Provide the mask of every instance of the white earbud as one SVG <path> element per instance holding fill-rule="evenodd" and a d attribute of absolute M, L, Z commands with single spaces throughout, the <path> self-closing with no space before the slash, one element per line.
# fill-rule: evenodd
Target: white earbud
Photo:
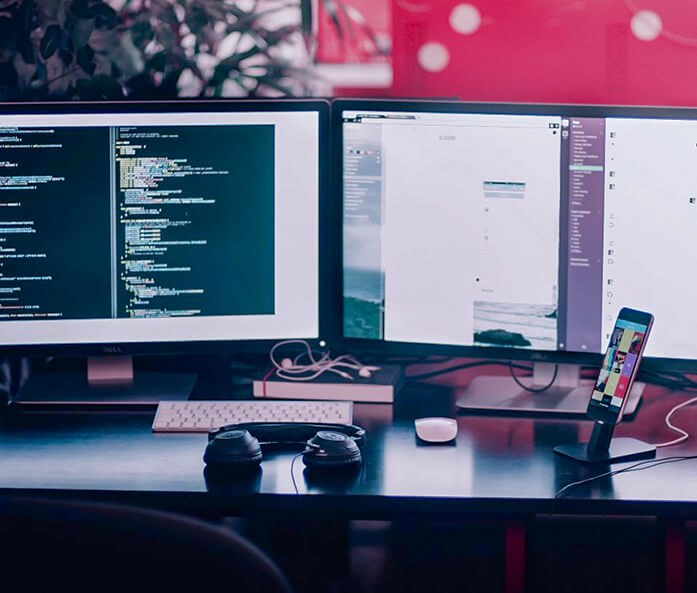
<path fill-rule="evenodd" d="M 326 372 L 334 373 L 348 380 L 352 380 L 357 375 L 363 378 L 370 378 L 373 372 L 380 370 L 380 367 L 364 365 L 353 356 L 347 354 L 332 358 L 328 350 L 319 353 L 313 350 L 305 340 L 286 340 L 275 344 L 270 350 L 270 359 L 275 369 L 276 376 L 289 381 L 309 381 L 315 379 Z M 302 352 L 293 358 L 285 357 L 279 361 L 275 356 L 276 350 L 280 347 L 297 344 L 301 347 Z"/>

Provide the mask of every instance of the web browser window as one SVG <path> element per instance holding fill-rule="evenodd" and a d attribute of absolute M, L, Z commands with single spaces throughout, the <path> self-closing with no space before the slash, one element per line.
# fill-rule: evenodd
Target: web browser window
<path fill-rule="evenodd" d="M 689 266 L 697 257 L 697 168 L 697 121 L 676 119 L 370 111 L 344 111 L 344 336 L 405 342 L 600 353 L 609 339 L 619 308 L 628 307 L 654 312 L 657 324 L 647 356 L 697 359 L 697 346 L 690 337 L 697 334 L 697 313 L 684 303 L 697 302 L 697 283 L 692 280 Z"/>

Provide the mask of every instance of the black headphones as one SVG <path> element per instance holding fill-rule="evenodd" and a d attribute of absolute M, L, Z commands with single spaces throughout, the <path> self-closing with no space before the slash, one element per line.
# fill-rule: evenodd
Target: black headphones
<path fill-rule="evenodd" d="M 303 462 L 309 468 L 348 468 L 357 467 L 361 462 L 361 448 L 365 440 L 365 430 L 358 426 L 338 424 L 276 423 L 263 423 L 259 422 L 230 425 L 211 430 L 208 435 L 208 444 L 204 453 L 203 460 L 209 467 L 242 469 L 258 467 L 262 459 L 262 447 L 274 448 L 299 447 L 303 448 Z"/>

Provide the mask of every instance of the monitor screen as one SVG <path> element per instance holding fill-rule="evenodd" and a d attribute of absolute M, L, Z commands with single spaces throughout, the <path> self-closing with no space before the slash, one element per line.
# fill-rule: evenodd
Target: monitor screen
<path fill-rule="evenodd" d="M 257 109 L 223 102 L 216 107 L 149 105 L 147 109 L 125 104 L 106 110 L 71 107 L 68 112 L 54 112 L 50 105 L 29 113 L 0 112 L 0 347 L 60 344 L 118 344 L 279 339 L 293 337 L 318 337 L 319 213 L 320 185 L 319 158 L 321 110 L 277 104 Z"/>
<path fill-rule="evenodd" d="M 510 352 L 601 353 L 607 347 L 619 308 L 630 307 L 654 313 L 657 322 L 645 355 L 667 359 L 697 360 L 697 284 L 689 264 L 697 258 L 697 189 L 694 164 L 697 157 L 697 113 L 689 120 L 643 110 L 641 117 L 625 113 L 606 115 L 601 108 L 558 109 L 539 106 L 526 115 L 524 106 L 508 106 L 509 112 L 480 113 L 464 105 L 454 109 L 429 109 L 427 102 L 417 108 L 373 109 L 367 104 L 337 114 L 343 140 L 343 337 L 393 342 L 506 349 Z"/>

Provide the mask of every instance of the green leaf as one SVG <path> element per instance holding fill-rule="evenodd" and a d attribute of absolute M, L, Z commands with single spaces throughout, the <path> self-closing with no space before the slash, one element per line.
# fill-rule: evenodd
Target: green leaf
<path fill-rule="evenodd" d="M 73 0 L 70 5 L 69 10 L 72 15 L 78 19 L 90 19 L 95 17 L 95 11 L 89 5 L 87 0 Z"/>
<path fill-rule="evenodd" d="M 355 35 L 354 24 L 352 20 L 347 13 L 347 7 L 345 3 L 341 0 L 337 0 L 337 11 L 340 12 L 343 17 L 341 20 L 345 26 L 348 32 L 350 38 L 354 39 Z"/>
<path fill-rule="evenodd" d="M 201 31 L 208 23 L 208 17 L 204 10 L 194 4 L 189 11 L 186 18 L 186 22 L 191 31 L 194 33 Z"/>
<path fill-rule="evenodd" d="M 123 98 L 123 92 L 121 87 L 115 79 L 107 75 L 98 75 L 92 78 L 93 86 L 100 98 L 111 99 L 119 99 Z"/>
<path fill-rule="evenodd" d="M 127 94 L 129 98 L 138 99 L 149 99 L 154 97 L 155 95 L 156 88 L 150 76 L 147 72 L 141 72 L 141 73 L 131 78 L 126 81 Z"/>
<path fill-rule="evenodd" d="M 378 55 L 385 55 L 389 54 L 389 49 L 383 46 L 374 31 L 368 23 L 363 14 L 356 8 L 342 3 L 340 6 L 350 26 L 352 23 L 358 26 L 365 36 L 370 40 Z"/>
<path fill-rule="evenodd" d="M 269 30 L 264 34 L 264 38 L 269 46 L 276 46 L 298 32 L 299 29 L 297 25 L 287 25 L 274 30 Z"/>
<path fill-rule="evenodd" d="M 176 12 L 173 6 L 168 4 L 160 13 L 160 16 L 163 21 L 171 25 L 179 23 Z"/>
<path fill-rule="evenodd" d="M 165 51 L 169 51 L 175 43 L 175 38 L 173 33 L 170 28 L 167 28 L 156 31 L 156 37 L 157 41 L 164 47 Z"/>
<path fill-rule="evenodd" d="M 225 20 L 228 10 L 224 3 L 220 2 L 219 4 L 211 3 L 205 6 L 205 10 L 208 16 L 208 20 L 213 21 L 221 21 Z"/>
<path fill-rule="evenodd" d="M 343 30 L 337 14 L 337 5 L 335 0 L 322 0 L 322 4 L 327 13 L 330 17 L 333 23 L 339 39 L 343 41 Z"/>
<path fill-rule="evenodd" d="M 239 52 L 227 58 L 220 63 L 222 64 L 226 64 L 232 69 L 236 69 L 239 65 L 239 63 L 249 58 L 262 52 L 262 48 L 256 45 L 243 52 Z"/>
<path fill-rule="evenodd" d="M 90 75 L 94 73 L 96 65 L 94 61 L 95 52 L 89 45 L 85 45 L 85 46 L 79 49 L 76 54 L 76 59 L 77 63 L 84 71 Z"/>
<path fill-rule="evenodd" d="M 134 45 L 140 49 L 144 49 L 151 42 L 154 37 L 154 34 L 151 23 L 147 20 L 143 20 L 133 24 L 130 28 L 130 32 Z"/>
<path fill-rule="evenodd" d="M 76 97 L 81 100 L 97 100 L 102 98 L 98 93 L 91 79 L 80 78 L 76 80 L 72 89 L 68 89 L 67 93 L 71 96 Z"/>
<path fill-rule="evenodd" d="M 46 30 L 40 44 L 40 53 L 43 59 L 45 60 L 51 57 L 57 50 L 60 44 L 62 36 L 62 31 L 58 25 L 51 25 Z"/>
<path fill-rule="evenodd" d="M 151 57 L 148 61 L 148 67 L 153 70 L 157 72 L 164 72 L 166 66 L 167 60 L 167 55 L 165 51 L 160 51 Z"/>
<path fill-rule="evenodd" d="M 54 22 L 57 18 L 58 7 L 64 3 L 60 3 L 55 0 L 36 0 L 38 11 L 42 18 L 47 19 L 47 22 Z"/>
<path fill-rule="evenodd" d="M 33 24 L 35 15 L 34 4 L 34 0 L 24 0 L 19 6 L 17 14 L 18 18 L 18 24 L 20 36 L 29 36 L 33 28 Z"/>
<path fill-rule="evenodd" d="M 312 37 L 313 19 L 312 0 L 300 0 L 301 18 L 301 29 L 306 42 Z"/>
<path fill-rule="evenodd" d="M 180 68 L 167 74 L 163 79 L 159 87 L 159 94 L 161 97 L 176 98 L 178 94 L 178 81 L 181 75 L 182 71 Z"/>
<path fill-rule="evenodd" d="M 34 64 L 36 63 L 34 47 L 30 39 L 25 38 L 24 40 L 19 40 L 18 47 L 21 56 L 23 61 L 27 64 Z"/>
<path fill-rule="evenodd" d="M 59 56 L 63 64 L 67 66 L 71 64 L 73 60 L 73 53 L 63 48 L 62 48 L 60 49 L 59 50 Z"/>
<path fill-rule="evenodd" d="M 95 17 L 95 26 L 100 29 L 113 29 L 118 23 L 118 15 L 110 6 L 103 2 L 99 2 L 101 3 L 94 5 L 92 9 Z"/>
<path fill-rule="evenodd" d="M 55 13 L 55 18 L 57 22 L 61 27 L 65 26 L 67 19 L 67 7 L 65 2 L 59 2 L 56 8 Z"/>
<path fill-rule="evenodd" d="M 36 65 L 35 71 L 31 78 L 31 82 L 32 86 L 37 86 L 45 83 L 47 75 L 47 69 L 44 63 L 39 61 Z"/>
<path fill-rule="evenodd" d="M 92 19 L 80 19 L 75 22 L 71 37 L 73 43 L 76 48 L 81 48 L 87 44 L 92 33 L 95 27 L 95 21 Z"/>
<path fill-rule="evenodd" d="M 13 64 L 9 62 L 0 62 L 0 85 L 7 86 L 12 86 L 17 84 L 18 76 L 15 68 Z"/>
<path fill-rule="evenodd" d="M 216 66 L 212 75 L 208 82 L 209 86 L 215 86 L 223 83 L 229 76 L 232 69 L 229 65 L 224 62 L 221 62 Z"/>
<path fill-rule="evenodd" d="M 252 12 L 245 12 L 238 9 L 233 10 L 233 6 L 226 6 L 227 12 L 236 17 L 235 21 L 227 26 L 227 32 L 239 31 L 246 33 L 251 33 L 264 28 L 259 24 L 263 19 L 269 15 L 292 8 L 297 8 L 297 2 L 280 3 L 280 1 L 271 8 L 263 10 L 259 10 Z"/>
<path fill-rule="evenodd" d="M 17 38 L 17 33 L 12 19 L 8 18 L 0 17 L 0 49 L 12 49 L 16 46 Z"/>
<path fill-rule="evenodd" d="M 67 32 L 62 32 L 59 49 L 59 55 L 61 59 L 66 66 L 72 63 L 74 55 L 75 48 L 72 41 L 71 36 L 66 33 Z"/>
<path fill-rule="evenodd" d="M 92 88 L 92 82 L 88 79 L 81 78 L 81 79 L 76 80 L 75 85 L 76 89 L 80 89 L 84 90 L 85 89 Z"/>

